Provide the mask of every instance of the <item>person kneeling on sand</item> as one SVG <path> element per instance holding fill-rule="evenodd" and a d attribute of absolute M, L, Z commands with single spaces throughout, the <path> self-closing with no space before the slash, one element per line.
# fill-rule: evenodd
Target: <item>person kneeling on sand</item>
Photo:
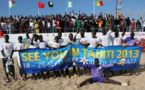
<path fill-rule="evenodd" d="M 78 85 L 75 81 L 75 87 L 79 88 L 80 87 L 81 87 L 89 82 L 89 83 L 93 83 L 97 82 L 102 83 L 109 83 L 125 86 L 129 86 L 129 80 L 127 83 L 123 83 L 109 79 L 103 77 L 103 69 L 106 68 L 112 67 L 118 65 L 124 65 L 124 60 L 122 60 L 118 63 L 116 63 L 105 65 L 99 65 L 99 60 L 97 57 L 94 61 L 94 64 L 96 65 L 80 65 L 78 64 L 76 65 L 84 68 L 91 69 L 91 73 L 92 77 L 84 81 L 79 84 Z"/>

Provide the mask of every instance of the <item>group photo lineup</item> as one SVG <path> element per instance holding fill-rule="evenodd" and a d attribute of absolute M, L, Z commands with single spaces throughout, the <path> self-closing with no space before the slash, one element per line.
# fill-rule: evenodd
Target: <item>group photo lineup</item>
<path fill-rule="evenodd" d="M 145 88 L 144 84 L 145 80 L 145 63 L 144 59 L 145 51 L 145 11 L 143 3 L 145 3 L 143 0 L 138 1 L 134 0 L 35 0 L 0 0 L 0 70 L 0 86 L 2 90 L 72 90 L 97 90 L 95 89 L 104 90 L 142 90 Z"/>

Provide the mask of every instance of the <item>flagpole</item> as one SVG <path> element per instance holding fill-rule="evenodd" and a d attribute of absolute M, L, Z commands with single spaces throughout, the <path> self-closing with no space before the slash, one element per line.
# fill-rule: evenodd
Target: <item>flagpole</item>
<path fill-rule="evenodd" d="M 66 11 L 68 15 L 68 9 L 67 4 L 68 0 L 66 0 Z"/>
<path fill-rule="evenodd" d="M 39 0 L 38 1 L 38 17 L 39 15 Z"/>
<path fill-rule="evenodd" d="M 10 12 L 9 1 L 11 0 L 8 0 L 8 4 L 9 14 L 9 18 L 10 16 Z"/>
<path fill-rule="evenodd" d="M 95 16 L 95 9 L 94 0 L 93 1 L 93 10 Z"/>

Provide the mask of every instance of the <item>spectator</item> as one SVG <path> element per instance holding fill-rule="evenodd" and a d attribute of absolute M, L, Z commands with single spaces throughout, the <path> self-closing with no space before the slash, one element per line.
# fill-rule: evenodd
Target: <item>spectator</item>
<path fill-rule="evenodd" d="M 129 32 L 130 22 L 129 16 L 126 20 L 126 31 Z"/>
<path fill-rule="evenodd" d="M 145 21 L 144 19 L 143 26 L 143 31 L 145 31 Z"/>
<path fill-rule="evenodd" d="M 141 24 L 139 20 L 137 20 L 136 25 L 136 31 L 140 31 L 141 27 Z"/>
<path fill-rule="evenodd" d="M 132 19 L 131 26 L 131 31 L 134 31 L 135 30 L 135 26 L 136 24 L 134 20 L 135 19 Z"/>

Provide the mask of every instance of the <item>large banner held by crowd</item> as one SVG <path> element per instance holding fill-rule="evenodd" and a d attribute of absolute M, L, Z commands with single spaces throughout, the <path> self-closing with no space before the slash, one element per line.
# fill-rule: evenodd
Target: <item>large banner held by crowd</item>
<path fill-rule="evenodd" d="M 22 72 L 23 74 L 28 73 L 37 73 L 50 71 L 57 71 L 59 70 L 68 68 L 73 66 L 74 67 L 71 62 L 75 62 L 77 64 L 81 64 L 86 65 L 84 64 L 92 65 L 94 64 L 94 60 L 95 58 L 99 58 L 99 61 L 100 65 L 106 64 L 117 63 L 123 58 L 125 58 L 125 66 L 115 66 L 104 70 L 117 70 L 132 69 L 139 68 L 140 59 L 142 50 L 142 47 L 140 46 L 129 47 L 115 46 L 110 46 L 103 48 L 96 48 L 98 49 L 91 48 L 87 48 L 81 45 L 75 44 L 72 45 L 70 45 L 64 48 L 54 50 L 44 49 L 32 49 L 22 50 L 19 52 L 21 65 Z"/>

